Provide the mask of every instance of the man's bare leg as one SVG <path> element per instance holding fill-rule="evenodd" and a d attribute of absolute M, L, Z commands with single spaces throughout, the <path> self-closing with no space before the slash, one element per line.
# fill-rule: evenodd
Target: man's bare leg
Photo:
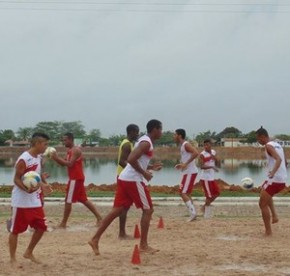
<path fill-rule="evenodd" d="M 23 256 L 25 258 L 29 259 L 33 262 L 38 263 L 42 263 L 34 257 L 33 252 L 33 251 L 35 247 L 38 243 L 42 237 L 44 232 L 43 230 L 35 229 L 35 231 L 34 231 L 30 242 Z"/>
<path fill-rule="evenodd" d="M 279 219 L 278 220 L 278 216 L 275 209 L 274 204 L 272 196 L 269 202 L 269 206 L 272 216 L 272 224 L 277 223 L 278 223 Z"/>
<path fill-rule="evenodd" d="M 102 235 L 110 224 L 111 224 L 113 220 L 121 214 L 124 209 L 123 207 L 114 207 L 108 215 L 103 219 L 101 224 L 97 230 L 97 231 L 90 241 L 88 243 L 92 248 L 96 256 L 100 254 L 99 249 L 99 241 Z"/>
<path fill-rule="evenodd" d="M 263 220 L 265 228 L 265 235 L 267 236 L 271 236 L 272 234 L 271 224 L 270 219 L 271 219 L 269 203 L 271 199 L 271 196 L 264 190 L 262 190 L 260 196 L 259 206 L 261 210 Z"/>
<path fill-rule="evenodd" d="M 151 218 L 153 213 L 153 209 L 149 209 L 147 210 L 143 210 L 142 216 L 141 219 L 141 231 L 140 248 L 140 252 L 142 252 L 152 254 L 159 251 L 158 249 L 155 249 L 149 246 L 148 243 L 148 239 L 147 241 L 149 229 L 150 223 Z"/>
<path fill-rule="evenodd" d="M 58 228 L 63 228 L 64 230 L 67 226 L 67 222 L 69 217 L 71 213 L 72 207 L 72 203 L 67 203 L 66 201 L 64 208 L 63 218 L 61 222 L 58 226 Z"/>
<path fill-rule="evenodd" d="M 129 209 L 124 209 L 120 215 L 119 218 L 119 236 L 118 234 L 119 239 L 125 240 L 127 239 L 131 239 L 134 238 L 126 234 L 126 226 L 127 214 Z"/>
<path fill-rule="evenodd" d="M 10 233 L 9 236 L 9 244 L 10 258 L 10 262 L 12 265 L 16 263 L 16 251 L 17 247 L 18 235 L 16 234 Z"/>
<path fill-rule="evenodd" d="M 98 213 L 96 206 L 90 201 L 88 200 L 82 203 L 94 214 L 97 219 L 97 225 L 99 226 L 102 220 L 102 217 L 99 212 Z"/>

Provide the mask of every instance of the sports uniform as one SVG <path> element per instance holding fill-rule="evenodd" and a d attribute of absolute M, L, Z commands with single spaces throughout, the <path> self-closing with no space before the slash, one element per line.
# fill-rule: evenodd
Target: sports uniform
<path fill-rule="evenodd" d="M 119 147 L 118 156 L 118 164 L 117 171 L 117 175 L 118 177 L 124 168 L 119 164 L 121 157 L 122 152 L 122 148 L 125 144 L 130 143 L 131 151 L 132 151 L 134 146 L 133 145 L 133 144 L 129 139 L 125 138 L 121 143 Z"/>
<path fill-rule="evenodd" d="M 117 189 L 114 202 L 114 207 L 122 207 L 129 208 L 134 202 L 137 208 L 148 209 L 152 209 L 152 202 L 150 194 L 148 189 L 144 182 L 144 176 L 138 172 L 128 163 L 124 169 L 121 173 L 118 178 L 118 182 Z M 153 145 L 151 139 L 146 135 L 139 138 L 135 146 L 136 147 L 142 142 L 147 142 L 150 144 L 150 148 L 148 152 L 142 155 L 138 160 L 140 167 L 144 170 L 146 170 L 153 155 Z"/>
<path fill-rule="evenodd" d="M 85 177 L 83 171 L 83 159 L 82 154 L 75 162 L 72 167 L 67 167 L 67 168 L 69 179 L 67 187 L 66 196 L 65 201 L 68 203 L 85 202 L 87 201 L 87 197 L 84 185 Z M 66 160 L 70 160 L 72 156 L 72 149 L 69 149 L 67 152 Z"/>
<path fill-rule="evenodd" d="M 42 193 L 41 188 L 31 194 L 21 189 L 16 185 L 14 185 L 11 198 L 12 212 L 11 226 L 10 231 L 14 234 L 18 234 L 26 231 L 29 226 L 36 229 L 47 230 L 46 220 L 43 208 Z M 26 151 L 20 155 L 16 162 L 16 166 L 22 159 L 26 166 L 25 173 L 30 171 L 34 171 L 40 174 L 41 172 L 41 155 L 34 157 L 27 151 Z"/>
<path fill-rule="evenodd" d="M 263 183 L 262 188 L 267 191 L 267 193 L 271 195 L 272 196 L 285 188 L 287 176 L 287 172 L 284 153 L 282 146 L 278 143 L 273 141 L 269 141 L 266 145 L 269 145 L 273 147 L 281 159 L 282 160 L 280 165 L 274 176 L 271 178 L 267 177 L 269 178 Z M 273 168 L 276 162 L 274 158 L 268 154 L 267 150 L 264 152 L 266 153 L 267 163 L 267 170 L 268 172 L 272 171 Z"/>
<path fill-rule="evenodd" d="M 197 166 L 196 168 L 195 159 L 188 164 L 186 169 L 182 170 L 182 180 L 179 188 L 179 192 L 182 193 L 190 194 L 192 192 L 194 184 L 198 171 Z M 184 141 L 180 148 L 181 159 L 181 163 L 186 163 L 191 157 L 191 153 L 186 151 L 185 146 L 188 142 L 189 143 L 188 141 Z"/>
<path fill-rule="evenodd" d="M 213 168 L 208 168 L 210 169 L 202 169 L 201 171 L 201 175 L 200 179 L 206 198 L 211 198 L 219 196 L 220 194 L 219 188 L 215 180 L 215 172 Z M 214 156 L 216 155 L 216 151 L 211 149 L 211 153 L 208 152 L 204 150 L 200 153 L 200 157 L 203 162 L 203 165 L 207 167 L 215 167 L 215 161 L 213 157 Z"/>

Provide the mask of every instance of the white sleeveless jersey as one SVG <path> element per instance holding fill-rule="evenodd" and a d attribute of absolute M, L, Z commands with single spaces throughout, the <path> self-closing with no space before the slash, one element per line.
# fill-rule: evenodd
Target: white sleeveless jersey
<path fill-rule="evenodd" d="M 138 162 L 140 166 L 143 170 L 146 170 L 153 155 L 153 145 L 151 140 L 147 135 L 143 135 L 145 136 L 140 137 L 136 143 L 134 147 L 135 149 L 142 142 L 147 142 L 150 144 L 150 148 L 148 152 L 147 153 L 142 155 L 138 160 Z M 119 176 L 119 179 L 126 181 L 143 181 L 144 179 L 143 175 L 138 172 L 128 163 L 124 169 Z"/>
<path fill-rule="evenodd" d="M 28 193 L 19 188 L 15 183 L 12 192 L 11 203 L 12 207 L 27 208 L 41 207 L 42 205 L 40 194 L 41 192 L 41 188 L 36 191 L 32 193 Z M 25 161 L 26 167 L 25 173 L 26 172 L 31 171 L 35 171 L 40 174 L 41 172 L 41 157 L 39 154 L 36 158 L 29 154 L 28 151 L 26 151 L 20 155 L 16 162 L 16 164 L 21 160 Z"/>
<path fill-rule="evenodd" d="M 188 141 L 184 141 L 180 148 L 181 159 L 181 163 L 185 163 L 190 159 L 192 154 L 191 153 L 186 151 L 185 146 L 188 142 L 189 143 Z M 181 171 L 183 175 L 188 174 L 193 174 L 198 172 L 197 166 L 196 165 L 195 160 L 194 160 L 190 162 L 185 170 Z"/>
<path fill-rule="evenodd" d="M 216 155 L 216 151 L 215 150 L 211 150 L 211 154 L 208 152 L 204 150 L 200 153 L 200 157 L 203 161 L 203 164 L 206 166 L 215 166 L 215 161 L 212 156 L 212 155 Z M 200 179 L 204 180 L 208 180 L 210 181 L 215 180 L 215 173 L 214 169 L 202 169 Z"/>
<path fill-rule="evenodd" d="M 284 152 L 282 147 L 279 143 L 272 141 L 271 141 L 267 143 L 267 145 L 271 145 L 275 150 L 282 160 L 280 165 L 278 169 L 273 178 L 268 178 L 268 181 L 273 182 L 281 183 L 285 183 L 287 178 L 287 171 L 286 167 L 285 160 Z M 275 159 L 267 153 L 267 149 L 265 152 L 266 153 L 267 161 L 267 168 L 268 172 L 272 170 L 274 166 L 275 163 Z"/>

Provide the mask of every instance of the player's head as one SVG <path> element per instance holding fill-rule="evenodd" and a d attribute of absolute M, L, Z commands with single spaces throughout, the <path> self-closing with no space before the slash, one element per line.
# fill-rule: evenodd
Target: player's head
<path fill-rule="evenodd" d="M 184 129 L 178 128 L 180 129 L 176 129 L 175 132 L 176 135 L 179 136 L 184 140 L 186 136 L 186 131 Z"/>
<path fill-rule="evenodd" d="M 210 150 L 211 149 L 212 141 L 210 138 L 206 138 L 203 142 L 204 148 L 206 151 Z"/>
<path fill-rule="evenodd" d="M 153 119 L 149 121 L 148 122 L 146 126 L 147 132 L 147 133 L 151 135 L 153 139 L 157 139 L 161 138 L 162 134 L 162 124 L 159 120 Z"/>
<path fill-rule="evenodd" d="M 69 147 L 73 146 L 74 142 L 74 135 L 70 132 L 68 132 L 64 134 L 62 138 L 63 144 L 66 146 L 64 147 Z"/>
<path fill-rule="evenodd" d="M 43 153 L 46 149 L 47 148 L 49 139 L 50 139 L 48 135 L 44 133 L 40 132 L 36 132 L 32 135 L 31 142 L 31 147 L 36 149 L 36 150 L 38 154 Z"/>
<path fill-rule="evenodd" d="M 129 124 L 126 129 L 127 134 L 127 138 L 132 141 L 136 141 L 138 139 L 139 133 L 139 127 L 135 124 Z"/>
<path fill-rule="evenodd" d="M 260 143 L 261 145 L 265 145 L 269 140 L 269 136 L 267 130 L 265 129 L 261 126 L 256 132 L 256 138 L 259 144 Z"/>

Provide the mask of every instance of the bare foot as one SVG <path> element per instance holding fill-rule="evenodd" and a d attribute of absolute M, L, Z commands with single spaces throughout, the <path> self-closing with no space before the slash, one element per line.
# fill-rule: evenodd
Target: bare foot
<path fill-rule="evenodd" d="M 272 231 L 268 231 L 270 232 L 266 231 L 264 235 L 266 237 L 271 237 L 272 235 Z"/>
<path fill-rule="evenodd" d="M 279 220 L 278 217 L 272 217 L 272 224 L 278 223 Z"/>
<path fill-rule="evenodd" d="M 63 229 L 64 230 L 68 227 L 64 224 L 60 224 L 56 226 L 51 227 L 54 229 Z"/>
<path fill-rule="evenodd" d="M 154 254 L 160 251 L 159 249 L 156 249 L 149 246 L 142 248 L 140 246 L 140 253 L 149 254 Z"/>
<path fill-rule="evenodd" d="M 189 219 L 188 218 L 187 222 L 191 222 L 197 219 L 197 216 L 195 215 L 193 216 L 192 214 Z"/>
<path fill-rule="evenodd" d="M 14 267 L 17 265 L 17 262 L 15 258 L 11 258 L 10 260 L 10 264 L 13 268 Z"/>
<path fill-rule="evenodd" d="M 99 249 L 97 244 L 92 241 L 89 241 L 88 243 L 91 247 L 95 254 L 96 255 L 100 255 Z"/>
<path fill-rule="evenodd" d="M 124 235 L 120 235 L 118 236 L 119 240 L 134 240 L 134 237 L 130 236 L 126 234 Z"/>
<path fill-rule="evenodd" d="M 39 264 L 41 264 L 41 261 L 37 260 L 33 255 L 32 253 L 26 253 L 28 252 L 24 253 L 23 257 L 27 259 L 29 259 L 33 262 Z"/>

